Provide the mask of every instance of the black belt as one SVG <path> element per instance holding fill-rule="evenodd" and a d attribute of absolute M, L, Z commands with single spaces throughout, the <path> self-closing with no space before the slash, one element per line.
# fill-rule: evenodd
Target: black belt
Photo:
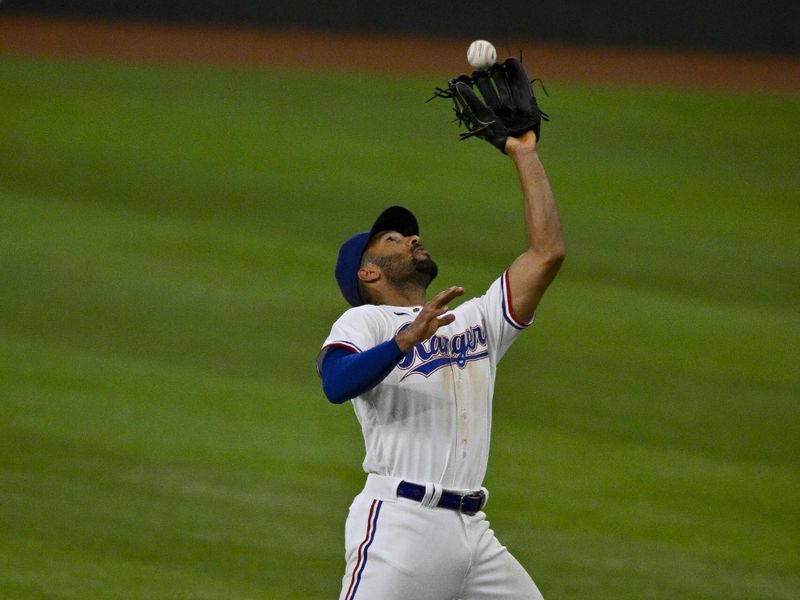
<path fill-rule="evenodd" d="M 457 511 L 469 515 L 475 515 L 483 506 L 487 495 L 482 491 L 472 492 L 464 495 L 452 492 L 444 491 L 437 505 L 439 507 Z M 405 481 L 401 481 L 397 489 L 397 496 L 419 502 L 422 501 L 426 493 L 426 486 Z"/>

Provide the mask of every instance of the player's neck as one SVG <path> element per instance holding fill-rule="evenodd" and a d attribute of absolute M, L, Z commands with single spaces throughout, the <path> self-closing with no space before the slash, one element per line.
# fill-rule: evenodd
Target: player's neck
<path fill-rule="evenodd" d="M 393 306 L 419 306 L 425 303 L 425 288 L 414 285 L 410 285 L 401 287 L 393 286 L 388 286 L 383 289 L 376 299 L 378 304 L 383 304 Z"/>

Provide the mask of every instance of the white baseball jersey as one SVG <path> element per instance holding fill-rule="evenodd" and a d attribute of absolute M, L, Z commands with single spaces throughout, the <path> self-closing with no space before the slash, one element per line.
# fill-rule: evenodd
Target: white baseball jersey
<path fill-rule="evenodd" d="M 489 288 L 483 296 L 468 300 L 453 310 L 456 321 L 439 329 L 435 335 L 410 351 L 379 385 L 351 401 L 364 435 L 366 451 L 363 467 L 366 472 L 402 478 L 412 482 L 435 483 L 452 490 L 474 490 L 481 487 L 486 471 L 489 451 L 493 393 L 497 364 L 520 332 L 533 321 L 521 322 L 514 314 L 510 301 L 508 273 L 504 272 Z M 402 307 L 383 305 L 364 305 L 347 310 L 335 323 L 320 353 L 319 364 L 327 348 L 339 345 L 360 353 L 394 337 L 402 327 L 413 321 L 421 307 Z"/>

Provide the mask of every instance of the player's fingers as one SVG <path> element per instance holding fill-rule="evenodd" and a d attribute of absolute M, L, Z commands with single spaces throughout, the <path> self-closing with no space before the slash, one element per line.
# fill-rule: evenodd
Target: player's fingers
<path fill-rule="evenodd" d="M 464 288 L 459 286 L 452 286 L 435 295 L 428 304 L 432 307 L 440 307 L 446 304 L 451 300 L 464 293 Z"/>
<path fill-rule="evenodd" d="M 431 299 L 430 303 L 436 302 L 445 297 L 453 298 L 464 292 L 464 288 L 460 286 L 451 286 L 446 288 L 438 293 Z"/>
<path fill-rule="evenodd" d="M 432 317 L 436 318 L 440 318 L 450 310 L 448 306 L 444 306 L 432 310 Z"/>
<path fill-rule="evenodd" d="M 437 308 L 431 307 L 427 307 L 422 310 L 417 318 L 424 327 L 430 327 L 433 323 L 434 329 L 439 327 L 438 320 L 450 310 L 447 306 Z"/>
<path fill-rule="evenodd" d="M 444 326 L 453 322 L 456 318 L 455 314 L 449 313 L 437 319 L 438 325 L 440 327 Z"/>

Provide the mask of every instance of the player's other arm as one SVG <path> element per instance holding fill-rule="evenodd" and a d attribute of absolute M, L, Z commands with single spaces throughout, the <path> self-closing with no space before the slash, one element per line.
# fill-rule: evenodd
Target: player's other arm
<path fill-rule="evenodd" d="M 330 402 L 339 404 L 367 392 L 383 381 L 397 364 L 416 344 L 429 338 L 441 327 L 451 323 L 455 320 L 455 315 L 449 312 L 448 302 L 463 294 L 464 290 L 461 286 L 452 286 L 438 294 L 424 305 L 415 319 L 392 338 L 364 352 L 355 351 L 350 345 L 344 346 L 333 344 L 323 349 L 317 361 L 318 372 L 322 380 L 324 393 Z"/>
<path fill-rule="evenodd" d="M 528 247 L 526 251 L 514 260 L 508 272 L 511 302 L 515 316 L 523 322 L 530 320 L 545 291 L 557 274 L 565 257 L 565 244 L 554 198 L 545 170 L 538 156 L 535 133 L 530 131 L 518 138 L 508 137 L 505 151 L 513 160 L 517 170 L 522 191 L 525 228 Z"/>
<path fill-rule="evenodd" d="M 396 342 L 394 338 L 364 352 L 357 352 L 341 347 L 335 346 L 325 349 L 325 353 L 318 370 L 322 380 L 324 393 L 331 403 L 340 404 L 370 390 L 381 382 L 402 358 L 404 354 Z"/>

